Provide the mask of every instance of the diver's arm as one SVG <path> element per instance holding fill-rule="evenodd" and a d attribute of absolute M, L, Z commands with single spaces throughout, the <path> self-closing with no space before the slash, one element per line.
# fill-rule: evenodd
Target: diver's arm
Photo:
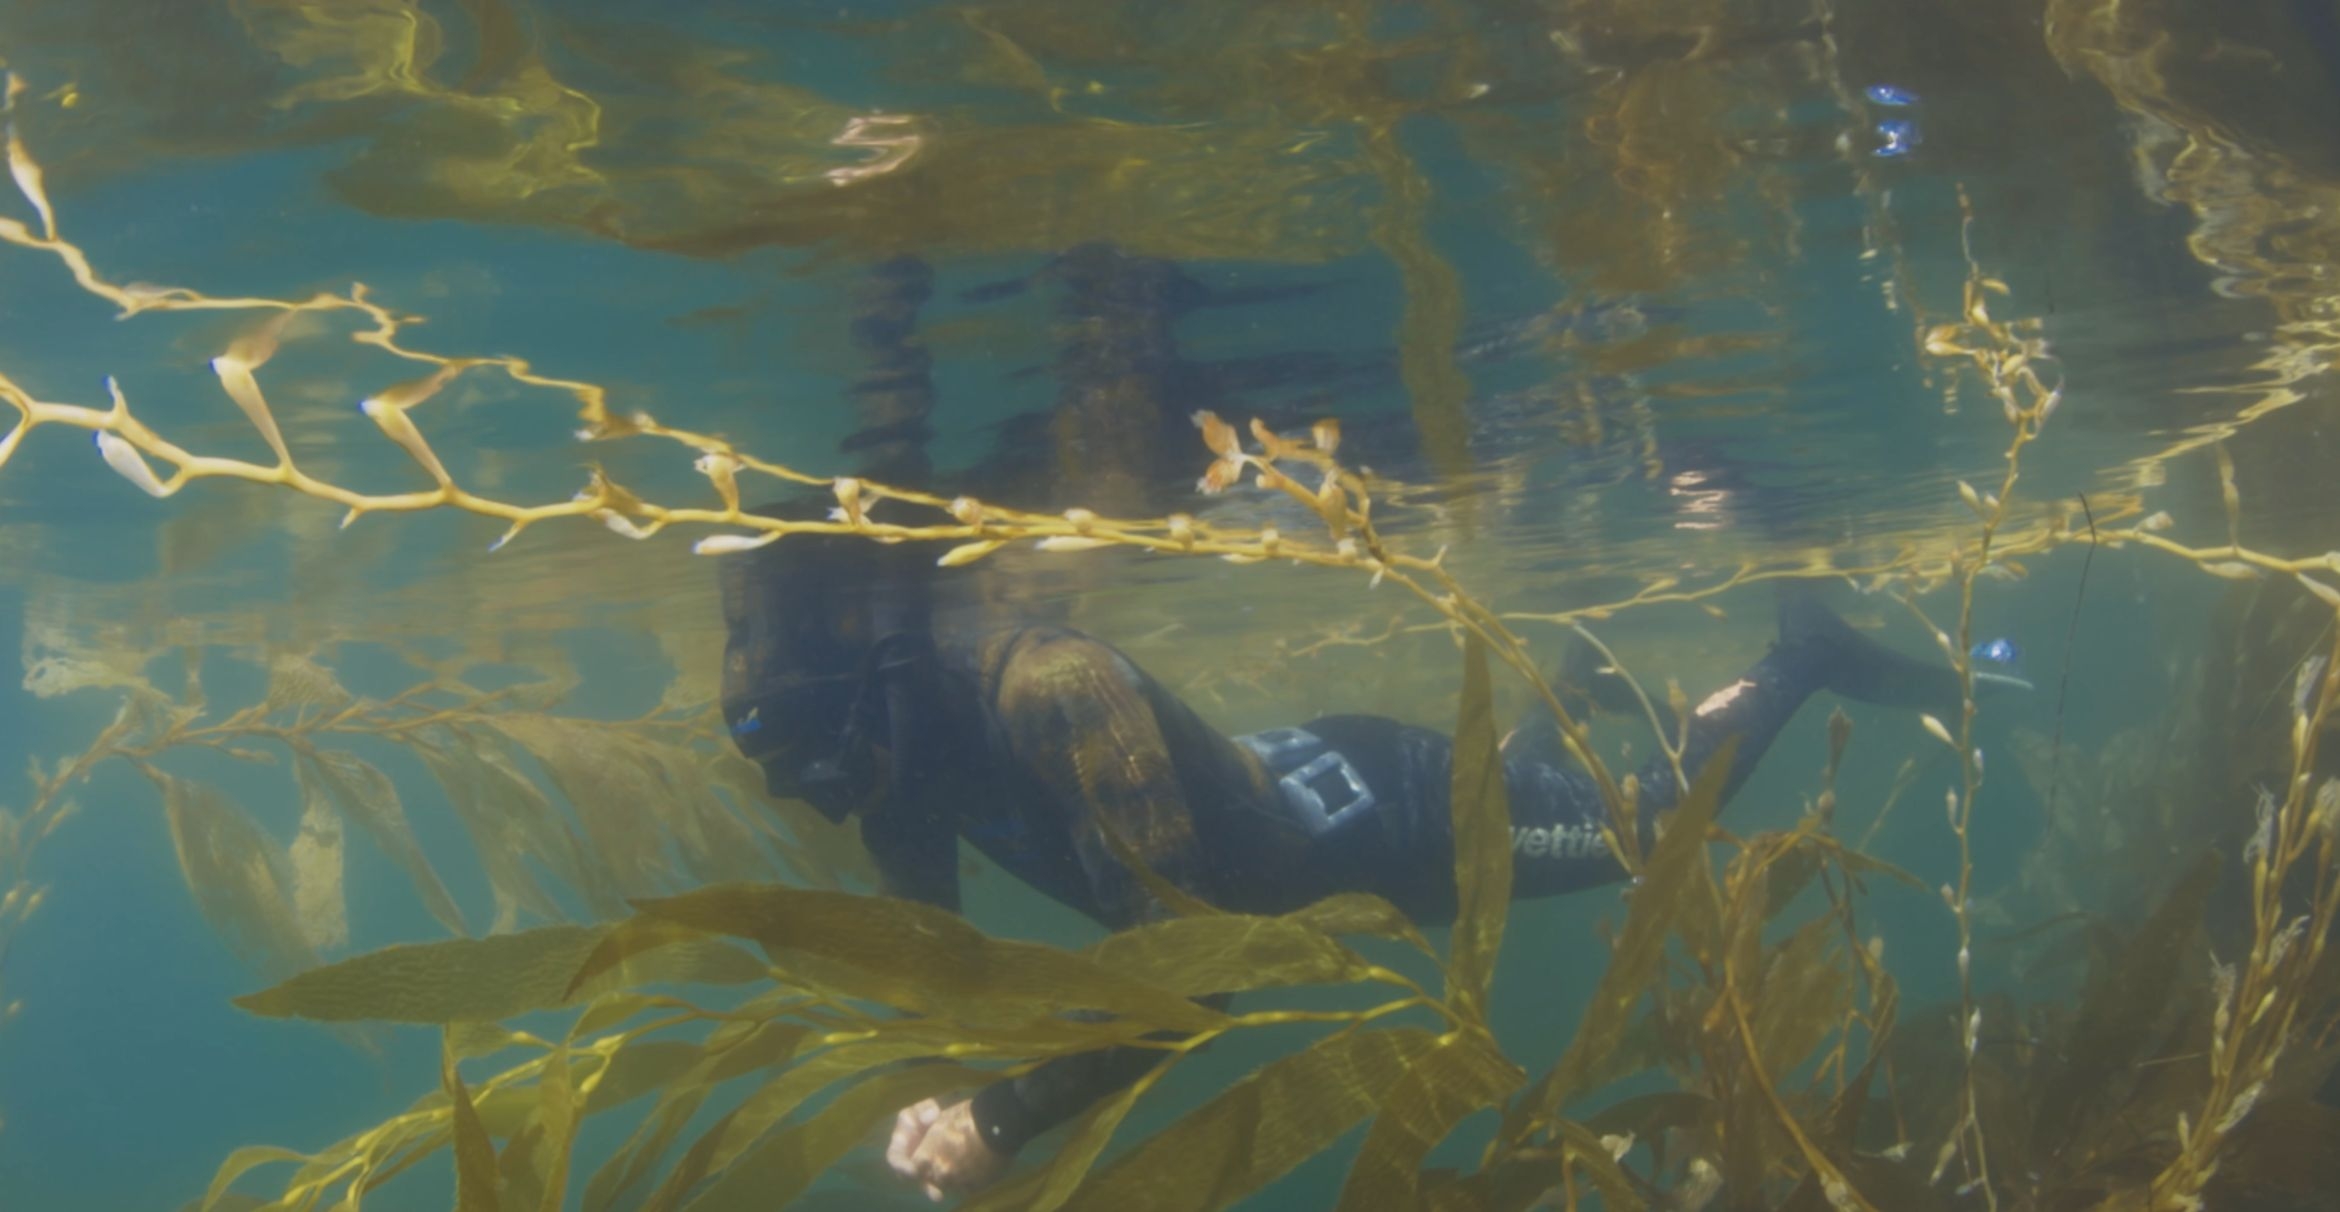
<path fill-rule="evenodd" d="M 1120 1046 L 1065 1056 L 1048 1062 L 1021 1076 L 992 1083 L 975 1095 L 971 1112 L 986 1144 L 1002 1156 L 1011 1156 L 1029 1140 L 1085 1111 L 1100 1100 L 1136 1082 L 1166 1058 L 1165 1049 L 1136 1046 Z M 1229 994 L 1195 999 L 1214 1009 L 1224 1010 L 1233 999 Z M 1160 1032 L 1147 1037 L 1169 1043 L 1185 1038 L 1180 1032 Z"/>
<path fill-rule="evenodd" d="M 1123 863 L 1106 831 L 1165 881 L 1204 896 L 1208 869 L 1149 682 L 1127 659 L 1098 641 L 1070 632 L 1034 633 L 1019 640 L 998 669 L 994 713 L 1013 761 L 1036 778 L 1071 819 L 1072 843 L 1096 916 L 1114 928 L 1127 928 L 1170 915 Z M 1120 1046 L 1053 1059 L 1021 1077 L 995 1082 L 976 1095 L 972 1109 L 984 1142 L 1003 1155 L 1138 1079 L 1166 1056 L 1160 1048 Z"/>

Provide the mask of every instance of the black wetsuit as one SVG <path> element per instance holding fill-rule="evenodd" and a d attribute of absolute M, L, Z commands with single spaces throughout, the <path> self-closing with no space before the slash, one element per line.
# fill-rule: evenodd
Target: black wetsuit
<path fill-rule="evenodd" d="M 888 744 L 884 791 L 858 805 L 862 832 L 890 893 L 958 910 L 958 839 L 964 838 L 1016 878 L 1113 930 L 1139 924 L 1163 912 L 1107 847 L 1102 820 L 1169 881 L 1231 911 L 1280 914 L 1340 891 L 1377 893 L 1427 925 L 1452 920 L 1455 904 L 1449 795 L 1451 742 L 1445 735 L 1377 716 L 1336 715 L 1250 737 L 1226 738 L 1109 644 L 1061 627 L 1026 627 L 937 648 L 922 639 L 871 725 Z M 1726 797 L 1812 692 L 1829 687 L 1873 701 L 1932 704 L 1956 684 L 1856 637 L 1822 609 L 1811 626 L 1786 625 L 1769 654 L 1692 714 L 1683 767 L 1694 775 L 1726 735 L 1741 738 Z M 1623 878 L 1601 835 L 1606 813 L 1592 778 L 1574 768 L 1514 756 L 1506 760 L 1516 897 L 1566 894 Z M 1064 1058 L 980 1092 L 973 1110 L 989 1143 L 1006 1153 L 1141 1074 L 1161 1052 L 1126 1048 Z M 1643 837 L 1679 792 L 1662 758 L 1638 772 Z M 755 639 L 733 632 L 734 668 L 755 661 Z"/>

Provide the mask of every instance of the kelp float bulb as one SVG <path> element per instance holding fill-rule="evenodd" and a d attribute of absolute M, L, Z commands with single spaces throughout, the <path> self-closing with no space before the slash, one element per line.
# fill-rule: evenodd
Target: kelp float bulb
<path fill-rule="evenodd" d="M 743 465 L 737 457 L 727 453 L 711 452 L 698 459 L 694 465 L 696 470 L 709 479 L 728 511 L 736 513 L 739 509 L 740 496 L 736 481 L 736 472 Z"/>
<path fill-rule="evenodd" d="M 644 528 L 625 516 L 612 509 L 604 509 L 594 511 L 590 515 L 601 522 L 612 531 L 627 538 L 637 540 L 645 540 L 651 537 L 653 531 Z"/>
<path fill-rule="evenodd" d="M 261 392 L 253 372 L 258 362 L 232 351 L 211 360 L 211 367 L 227 393 L 260 433 L 283 466 L 290 466 L 291 458 L 278 426 Z"/>
<path fill-rule="evenodd" d="M 100 430 L 94 433 L 93 440 L 105 462 L 118 473 L 152 497 L 162 498 L 170 495 L 171 489 L 156 477 L 152 469 L 130 443 L 110 431 Z"/>
<path fill-rule="evenodd" d="M 833 520 L 842 521 L 857 528 L 866 525 L 865 507 L 863 503 L 863 484 L 859 479 L 852 477 L 837 477 L 832 484 L 832 492 L 839 505 L 830 515 Z"/>
<path fill-rule="evenodd" d="M 2340 779 L 2327 779 L 2318 790 L 2315 797 L 2311 825 L 2321 836 L 2325 845 L 2340 848 Z"/>
<path fill-rule="evenodd" d="M 741 553 L 754 550 L 773 543 L 782 537 L 782 532 L 776 530 L 753 536 L 732 534 L 710 536 L 695 542 L 693 549 L 694 554 L 714 556 Z"/>
<path fill-rule="evenodd" d="M 449 360 L 428 375 L 391 386 L 363 400 L 359 408 L 426 470 L 444 491 L 455 492 L 452 479 L 406 414 L 408 410 L 430 399 L 473 363 L 469 360 Z"/>
<path fill-rule="evenodd" d="M 385 398 L 379 396 L 366 398 L 359 407 L 391 440 L 399 445 L 443 488 L 452 488 L 452 478 L 407 415 L 404 408 Z"/>

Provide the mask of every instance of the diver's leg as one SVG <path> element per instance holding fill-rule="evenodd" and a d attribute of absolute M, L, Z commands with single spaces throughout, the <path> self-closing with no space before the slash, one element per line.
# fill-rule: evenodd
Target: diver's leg
<path fill-rule="evenodd" d="M 1792 593 L 1782 600 L 1778 637 L 1769 651 L 1744 673 L 1700 702 L 1683 722 L 1681 770 L 1695 780 L 1729 737 L 1738 739 L 1717 807 L 1728 804 L 1797 711 L 1819 689 L 1877 705 L 1930 710 L 1947 716 L 1961 703 L 1961 687 L 1951 669 L 1918 661 L 1862 636 L 1808 594 Z M 1506 764 L 1512 818 L 1515 896 L 1526 898 L 1562 894 L 1622 879 L 1625 873 L 1610 852 L 1602 830 L 1611 823 L 1593 780 L 1579 768 L 1550 762 L 1514 760 Z M 1635 773 L 1639 786 L 1637 827 L 1644 848 L 1654 844 L 1656 820 L 1680 801 L 1673 763 L 1661 753 Z M 2006 687 L 2024 688 L 2018 680 L 2000 679 Z"/>
<path fill-rule="evenodd" d="M 1794 714 L 1815 691 L 1824 690 L 1871 705 L 1928 711 L 1948 721 L 1961 709 L 1965 693 L 1954 670 L 1905 656 L 1859 633 L 1808 593 L 1792 591 L 1782 597 L 1777 638 L 1767 655 L 1734 681 L 1709 695 L 1691 711 L 1681 756 L 1681 769 L 1694 780 L 1729 736 L 1739 739 L 1721 794 L 1724 803 L 1732 797 Z M 1672 807 L 1680 795 L 1670 764 L 1661 754 L 1638 771 L 1645 834 L 1656 813 Z M 1984 684 L 1978 676 L 1977 693 L 2031 688 L 2018 678 L 1997 677 Z"/>
<path fill-rule="evenodd" d="M 1733 681 L 1710 694 L 1690 711 L 1681 751 L 1681 769 L 1695 780 L 1728 738 L 1737 737 L 1737 745 L 1720 796 L 1726 804 L 1757 766 L 1773 741 L 1811 695 L 1826 686 L 1824 655 L 1803 646 L 1782 644 L 1773 649 Z M 1672 763 L 1662 754 L 1645 763 L 1637 773 L 1645 831 L 1653 813 L 1672 808 L 1682 793 L 1674 778 Z"/>
<path fill-rule="evenodd" d="M 1815 691 L 1824 690 L 1866 704 L 1929 712 L 1947 722 L 1956 722 L 1967 693 L 1954 670 L 1897 652 L 1860 633 L 1808 592 L 1790 590 L 1781 597 L 1777 638 L 1767 655 L 1738 679 L 1710 695 L 1692 711 L 1681 767 L 1694 778 L 1728 735 L 1741 738 L 1722 794 L 1727 802 L 1802 703 Z M 1679 793 L 1662 758 L 1641 771 L 1644 806 L 1670 807 Z M 1978 696 L 2032 688 L 2020 678 L 1977 673 L 1974 691 Z"/>
<path fill-rule="evenodd" d="M 1515 758 L 1504 763 L 1510 816 L 1514 898 L 1528 899 L 1562 895 L 1622 880 L 1627 874 L 1608 844 L 1614 826 L 1595 780 L 1576 766 Z M 1708 696 L 1689 714 L 1681 768 L 1693 780 L 1714 757 L 1726 738 L 1739 740 L 1721 795 L 1726 804 L 1794 713 L 1825 681 L 1825 665 L 1801 647 L 1778 646 L 1730 684 Z M 1672 764 L 1662 753 L 1638 769 L 1638 829 L 1643 849 L 1655 843 L 1655 821 L 1680 800 Z M 1441 842 L 1450 837 L 1450 824 L 1437 820 Z"/>

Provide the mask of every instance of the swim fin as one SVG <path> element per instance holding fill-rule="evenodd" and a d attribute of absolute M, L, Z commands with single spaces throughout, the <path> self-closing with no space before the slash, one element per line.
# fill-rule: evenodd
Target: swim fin
<path fill-rule="evenodd" d="M 1957 673 L 1947 666 L 1928 663 L 1891 649 L 1855 630 L 1835 612 L 1808 591 L 1789 590 L 1781 595 L 1778 623 L 1780 648 L 1808 650 L 1818 655 L 1826 689 L 1857 702 L 1929 712 L 1946 721 L 1956 720 L 1963 699 Z M 2009 675 L 1977 671 L 1975 677 L 1977 697 L 1987 697 L 1996 690 L 2032 690 L 2031 683 Z"/>

